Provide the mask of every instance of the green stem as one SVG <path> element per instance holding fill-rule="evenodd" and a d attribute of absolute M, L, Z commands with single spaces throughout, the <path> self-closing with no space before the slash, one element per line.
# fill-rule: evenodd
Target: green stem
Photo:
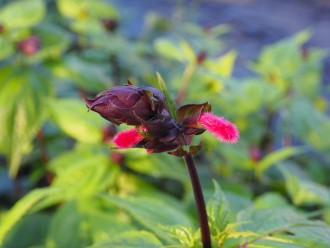
<path fill-rule="evenodd" d="M 201 236 L 202 240 L 203 248 L 211 248 L 211 241 L 207 215 L 204 199 L 201 186 L 200 183 L 195 165 L 193 158 L 191 154 L 188 154 L 183 157 L 188 168 L 189 173 L 193 189 L 196 204 L 198 215 L 201 232 Z"/>

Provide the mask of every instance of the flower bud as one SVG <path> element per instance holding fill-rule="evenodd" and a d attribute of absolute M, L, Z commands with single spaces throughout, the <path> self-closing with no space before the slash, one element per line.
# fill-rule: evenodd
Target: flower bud
<path fill-rule="evenodd" d="M 1 35 L 4 31 L 4 25 L 0 23 L 0 33 Z"/>
<path fill-rule="evenodd" d="M 196 63 L 199 64 L 200 64 L 205 60 L 207 56 L 207 52 L 205 51 L 203 51 L 199 53 L 196 59 Z"/>
<path fill-rule="evenodd" d="M 249 148 L 249 152 L 250 158 L 252 161 L 257 162 L 261 160 L 261 151 L 259 147 L 257 146 L 250 146 Z"/>
<path fill-rule="evenodd" d="M 130 85 L 124 86 L 116 86 L 99 94 L 92 100 L 85 99 L 88 108 L 100 114 L 104 118 L 118 125 L 125 122 L 128 125 L 132 125 L 136 126 L 141 125 L 145 122 L 151 121 L 157 117 L 163 111 L 165 100 L 161 92 L 156 89 L 149 87 L 141 87 Z"/>
<path fill-rule="evenodd" d="M 117 131 L 115 126 L 112 124 L 108 125 L 107 125 L 102 128 L 102 141 L 106 143 L 111 141 L 114 137 Z"/>
<path fill-rule="evenodd" d="M 101 21 L 103 26 L 108 32 L 112 33 L 116 31 L 118 27 L 118 22 L 116 20 L 110 19 L 102 19 Z"/>
<path fill-rule="evenodd" d="M 40 47 L 40 41 L 39 37 L 35 36 L 31 36 L 23 40 L 18 43 L 18 48 L 23 54 L 28 55 L 33 55 L 39 51 Z"/>

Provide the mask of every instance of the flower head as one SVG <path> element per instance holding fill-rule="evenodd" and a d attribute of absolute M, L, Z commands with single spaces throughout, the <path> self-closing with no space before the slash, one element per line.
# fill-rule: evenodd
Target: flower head
<path fill-rule="evenodd" d="M 198 135 L 207 130 L 216 136 L 219 140 L 230 143 L 235 143 L 239 137 L 237 127 L 222 117 L 218 117 L 210 113 L 211 107 L 209 103 L 184 105 L 176 111 L 177 120 L 173 119 L 166 108 L 165 97 L 159 90 L 149 87 L 140 87 L 129 84 L 125 86 L 117 86 L 100 93 L 92 100 L 85 99 L 88 109 L 97 112 L 104 118 L 118 125 L 123 123 L 134 126 L 134 128 L 126 131 L 120 132 L 114 137 L 113 142 L 120 148 L 140 147 L 146 149 L 150 152 L 168 152 L 175 155 L 181 156 L 188 152 L 192 153 L 196 152 L 200 149 L 201 145 L 195 146 L 190 146 L 194 135 Z"/>
<path fill-rule="evenodd" d="M 37 36 L 32 35 L 25 39 L 19 42 L 17 46 L 18 46 L 18 48 L 23 54 L 28 55 L 33 55 L 37 53 L 40 50 L 41 44 L 39 37 Z"/>

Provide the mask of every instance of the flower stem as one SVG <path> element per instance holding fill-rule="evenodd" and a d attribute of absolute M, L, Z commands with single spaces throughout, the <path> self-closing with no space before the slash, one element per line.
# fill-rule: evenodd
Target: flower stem
<path fill-rule="evenodd" d="M 206 209 L 203 195 L 202 190 L 200 183 L 195 165 L 193 158 L 191 154 L 188 154 L 183 157 L 188 168 L 193 189 L 198 215 L 201 232 L 201 236 L 202 240 L 203 248 L 211 248 L 211 242 Z"/>

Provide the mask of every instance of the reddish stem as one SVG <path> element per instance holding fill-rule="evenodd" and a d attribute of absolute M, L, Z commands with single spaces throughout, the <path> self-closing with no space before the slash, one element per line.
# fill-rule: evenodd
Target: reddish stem
<path fill-rule="evenodd" d="M 194 161 L 191 154 L 188 154 L 183 157 L 188 168 L 193 189 L 196 204 L 198 215 L 201 232 L 201 236 L 202 240 L 203 248 L 211 248 L 211 241 L 207 215 L 204 199 L 203 195 L 202 190 L 198 176 Z"/>

